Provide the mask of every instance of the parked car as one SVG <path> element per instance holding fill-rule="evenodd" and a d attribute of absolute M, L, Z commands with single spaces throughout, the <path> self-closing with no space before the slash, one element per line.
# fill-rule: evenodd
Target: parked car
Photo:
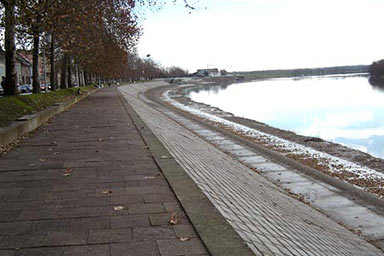
<path fill-rule="evenodd" d="M 40 89 L 41 91 L 45 91 L 46 90 L 46 86 L 50 92 L 51 88 L 51 84 L 49 83 L 45 84 L 40 84 Z"/>
<path fill-rule="evenodd" d="M 24 85 L 19 85 L 18 88 L 18 92 L 21 93 L 27 93 L 32 92 L 32 90 L 31 85 L 27 84 L 22 84 Z"/>
<path fill-rule="evenodd" d="M 0 95 L 4 95 L 4 90 L 0 84 Z"/>

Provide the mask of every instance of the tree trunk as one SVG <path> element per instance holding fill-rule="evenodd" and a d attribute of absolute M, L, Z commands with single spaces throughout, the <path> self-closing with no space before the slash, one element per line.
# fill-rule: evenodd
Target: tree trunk
<path fill-rule="evenodd" d="M 83 71 L 83 75 L 84 83 L 85 86 L 88 85 L 88 80 L 87 82 L 88 77 L 87 79 L 87 75 L 86 71 Z"/>
<path fill-rule="evenodd" d="M 40 93 L 40 83 L 39 78 L 40 80 L 39 73 L 39 47 L 40 41 L 39 34 L 38 32 L 34 32 L 33 41 L 33 80 L 32 84 L 33 88 L 33 93 Z M 39 28 L 35 28 L 36 31 Z"/>
<path fill-rule="evenodd" d="M 80 87 L 81 86 L 80 83 L 79 72 L 77 64 L 76 64 L 74 68 L 75 68 L 75 83 L 78 84 L 76 85 Z"/>
<path fill-rule="evenodd" d="M 15 95 L 18 93 L 17 86 L 16 78 L 15 61 L 15 6 L 15 0 L 11 0 L 7 1 L 2 1 L 5 7 L 5 49 L 6 53 L 5 54 L 6 68 L 4 90 L 4 95 Z"/>
<path fill-rule="evenodd" d="M 51 72 L 50 76 L 51 90 L 54 91 L 56 90 L 56 78 L 55 61 L 55 46 L 54 35 L 55 34 L 51 33 L 51 37 L 50 52 L 50 66 L 51 64 L 50 70 L 51 68 L 50 72 Z"/>
<path fill-rule="evenodd" d="M 80 81 L 81 85 L 81 86 L 85 86 L 85 75 L 84 70 L 81 70 L 80 75 L 81 73 L 80 77 L 81 83 Z"/>
<path fill-rule="evenodd" d="M 67 62 L 68 64 L 67 59 L 68 59 L 67 54 L 64 54 L 63 61 L 62 59 L 61 74 L 61 89 L 65 89 L 68 88 L 67 85 Z"/>
<path fill-rule="evenodd" d="M 71 61 L 71 57 L 70 57 L 66 60 L 68 61 L 67 66 L 68 64 L 68 88 L 69 88 L 73 87 L 72 80 L 72 72 Z"/>

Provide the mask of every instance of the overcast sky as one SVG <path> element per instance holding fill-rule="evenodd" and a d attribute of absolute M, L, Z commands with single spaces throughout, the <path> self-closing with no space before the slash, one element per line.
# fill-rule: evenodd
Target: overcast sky
<path fill-rule="evenodd" d="M 193 72 L 199 68 L 215 67 L 230 71 L 309 67 L 320 67 L 342 65 L 370 64 L 372 61 L 384 58 L 384 34 L 382 29 L 383 21 L 384 0 L 224 0 L 201 0 L 194 5 L 198 8 L 190 13 L 179 0 L 179 4 L 167 4 L 162 10 L 151 13 L 147 13 L 146 18 L 142 23 L 144 33 L 138 46 L 139 54 L 143 57 L 149 53 L 154 60 L 165 66 L 179 66 Z"/>

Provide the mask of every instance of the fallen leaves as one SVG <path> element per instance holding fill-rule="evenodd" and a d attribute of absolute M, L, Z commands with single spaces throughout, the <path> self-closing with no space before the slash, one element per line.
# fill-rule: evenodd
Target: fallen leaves
<path fill-rule="evenodd" d="M 112 208 L 116 211 L 121 211 L 125 208 L 122 206 L 115 206 Z"/>
<path fill-rule="evenodd" d="M 62 176 L 67 177 L 71 176 L 71 175 L 73 171 L 73 169 L 69 167 L 67 168 L 66 169 L 64 174 L 62 174 Z"/>
<path fill-rule="evenodd" d="M 176 213 L 173 213 L 170 218 L 169 221 L 170 224 L 173 225 L 177 225 L 181 223 L 181 221 L 179 217 L 177 217 Z"/>

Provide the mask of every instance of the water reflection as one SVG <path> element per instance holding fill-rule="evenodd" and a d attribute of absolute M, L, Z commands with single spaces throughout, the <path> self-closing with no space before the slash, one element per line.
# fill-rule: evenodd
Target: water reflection
<path fill-rule="evenodd" d="M 338 76 L 312 77 L 289 79 L 273 79 L 249 83 L 243 83 L 220 87 L 208 87 L 201 91 L 190 91 L 190 97 L 195 101 L 206 103 L 232 113 L 238 116 L 244 117 L 266 123 L 272 126 L 295 132 L 302 135 L 319 137 L 362 150 L 378 157 L 384 158 L 384 90 L 377 90 L 378 86 L 369 86 L 367 75 L 361 76 Z"/>
<path fill-rule="evenodd" d="M 229 85 L 230 84 L 216 85 L 212 85 L 206 84 L 208 85 L 201 85 L 196 87 L 190 88 L 187 89 L 187 92 L 190 93 L 197 93 L 201 91 L 207 92 L 209 94 L 217 94 L 221 91 L 226 89 Z"/>
<path fill-rule="evenodd" d="M 369 77 L 369 83 L 376 89 L 384 92 L 384 79 L 375 77 L 374 76 L 370 76 L 372 77 Z"/>

